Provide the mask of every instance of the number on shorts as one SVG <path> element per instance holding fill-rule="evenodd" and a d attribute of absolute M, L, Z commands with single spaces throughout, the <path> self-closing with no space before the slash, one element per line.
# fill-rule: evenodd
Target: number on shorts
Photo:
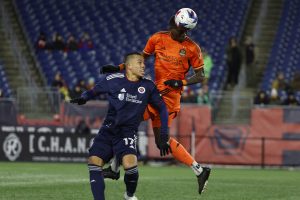
<path fill-rule="evenodd" d="M 136 149 L 136 142 L 137 138 L 135 135 L 134 138 L 128 138 L 130 137 L 124 138 L 123 139 L 124 141 L 126 146 L 128 146 L 133 149 Z"/>

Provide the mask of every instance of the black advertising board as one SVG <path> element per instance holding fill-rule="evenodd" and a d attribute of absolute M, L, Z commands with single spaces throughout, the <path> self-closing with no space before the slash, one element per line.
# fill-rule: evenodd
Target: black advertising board
<path fill-rule="evenodd" d="M 88 135 L 81 135 L 75 134 L 70 132 L 66 134 L 54 132 L 42 133 L 38 133 L 34 131 L 27 131 L 35 127 L 1 127 L 0 134 L 0 143 L 1 147 L 0 152 L 0 161 L 29 161 L 52 162 L 86 162 L 88 154 L 88 149 L 90 146 L 95 135 L 90 134 Z"/>

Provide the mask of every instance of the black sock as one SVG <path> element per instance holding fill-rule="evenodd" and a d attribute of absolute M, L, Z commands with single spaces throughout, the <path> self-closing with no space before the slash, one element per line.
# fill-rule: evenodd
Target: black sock
<path fill-rule="evenodd" d="M 105 200 L 104 193 L 105 186 L 104 179 L 102 173 L 102 167 L 98 166 L 99 165 L 88 164 L 89 171 L 90 177 L 90 182 L 91 188 L 94 198 L 94 200 Z"/>
<path fill-rule="evenodd" d="M 136 190 L 138 181 L 139 173 L 138 175 L 138 170 L 137 166 L 135 166 L 128 169 L 125 169 L 125 172 L 124 181 L 126 185 L 126 191 L 128 196 L 131 197 L 133 196 Z"/>

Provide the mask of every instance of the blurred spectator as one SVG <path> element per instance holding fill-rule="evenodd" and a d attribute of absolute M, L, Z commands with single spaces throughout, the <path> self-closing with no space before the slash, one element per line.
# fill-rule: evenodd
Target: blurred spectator
<path fill-rule="evenodd" d="M 197 103 L 201 105 L 206 104 L 210 104 L 209 89 L 207 84 L 203 84 L 202 88 L 198 90 Z"/>
<path fill-rule="evenodd" d="M 88 82 L 86 86 L 87 91 L 88 90 L 92 89 L 95 85 L 95 79 L 92 77 L 91 76 L 88 80 Z"/>
<path fill-rule="evenodd" d="M 226 60 L 228 68 L 228 74 L 227 83 L 227 87 L 233 88 L 237 83 L 238 85 L 238 79 L 239 73 L 241 66 L 242 59 L 241 52 L 236 39 L 237 38 L 233 37 L 231 38 L 230 38 L 228 46 L 226 52 Z"/>
<path fill-rule="evenodd" d="M 71 99 L 70 96 L 68 88 L 66 85 L 64 85 L 58 89 L 60 90 L 59 91 L 61 95 L 61 98 L 66 101 L 69 101 Z"/>
<path fill-rule="evenodd" d="M 58 91 L 60 95 L 61 99 L 66 100 L 64 101 L 68 101 L 70 100 L 70 96 L 68 88 L 60 73 L 61 72 L 57 72 L 51 85 L 54 90 L 54 91 Z M 59 102 L 55 102 L 55 104 L 59 104 Z"/>
<path fill-rule="evenodd" d="M 281 105 L 281 100 L 278 94 L 277 90 L 273 89 L 271 91 L 270 104 L 275 105 Z"/>
<path fill-rule="evenodd" d="M 265 91 L 261 91 L 263 90 L 259 91 L 254 100 L 254 104 L 257 105 L 268 105 L 270 102 L 270 100 L 268 96 Z"/>
<path fill-rule="evenodd" d="M 56 33 L 55 33 L 53 37 L 52 49 L 55 50 L 65 50 L 66 46 L 66 44 L 64 42 L 63 38 L 60 34 Z"/>
<path fill-rule="evenodd" d="M 296 98 L 294 92 L 289 92 L 288 95 L 288 97 L 284 100 L 283 105 L 295 106 L 299 106 L 300 104 Z"/>
<path fill-rule="evenodd" d="M 83 91 L 82 91 L 80 86 L 78 83 L 74 88 L 71 93 L 71 98 L 74 99 L 72 98 L 76 98 L 80 97 Z"/>
<path fill-rule="evenodd" d="M 246 71 L 247 84 L 248 86 L 252 86 L 255 84 L 254 81 L 256 69 L 255 68 L 255 46 L 253 42 L 251 37 L 249 36 L 246 37 L 245 46 Z"/>
<path fill-rule="evenodd" d="M 94 49 L 94 46 L 92 40 L 90 38 L 89 34 L 85 32 L 81 38 L 79 44 L 79 48 L 81 51 L 85 51 Z"/>
<path fill-rule="evenodd" d="M 290 88 L 290 87 L 286 81 L 284 75 L 284 73 L 282 72 L 280 72 L 276 75 L 278 76 L 274 79 L 276 80 L 273 80 L 272 85 L 272 90 L 276 90 L 277 94 L 279 91 L 283 91 L 282 90 L 287 92 Z"/>
<path fill-rule="evenodd" d="M 42 50 L 49 48 L 47 41 L 47 40 L 46 36 L 44 32 L 40 32 L 40 33 L 37 40 L 36 44 L 36 48 L 39 49 L 44 49 Z"/>
<path fill-rule="evenodd" d="M 300 91 L 300 72 L 296 72 L 293 79 L 291 83 L 291 89 L 294 91 Z"/>
<path fill-rule="evenodd" d="M 213 66 L 213 62 L 211 57 L 206 50 L 202 48 L 202 53 L 204 61 L 204 71 L 206 79 L 209 79 L 211 70 Z"/>
<path fill-rule="evenodd" d="M 83 92 L 87 90 L 87 87 L 84 80 L 80 80 L 78 83 L 79 86 L 81 91 Z"/>
<path fill-rule="evenodd" d="M 64 84 L 65 86 L 65 83 L 61 76 L 60 72 L 57 72 L 55 76 L 53 81 L 52 82 L 51 86 L 55 88 L 59 88 L 63 86 Z"/>
<path fill-rule="evenodd" d="M 185 86 L 183 90 L 182 96 L 181 98 L 181 102 L 186 103 L 195 103 L 197 102 L 197 98 L 195 92 L 189 87 Z"/>
<path fill-rule="evenodd" d="M 74 51 L 78 50 L 78 44 L 75 39 L 75 37 L 71 34 L 70 34 L 67 41 L 67 50 L 70 51 Z"/>

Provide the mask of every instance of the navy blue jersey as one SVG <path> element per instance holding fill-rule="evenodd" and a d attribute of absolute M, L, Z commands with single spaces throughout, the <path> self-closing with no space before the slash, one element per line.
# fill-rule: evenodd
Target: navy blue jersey
<path fill-rule="evenodd" d="M 109 104 L 109 108 L 105 120 L 103 124 L 109 127 L 126 128 L 137 130 L 140 123 L 143 119 L 143 115 L 146 108 L 147 104 L 151 104 L 154 107 L 160 112 L 161 122 L 162 122 L 161 133 L 163 134 L 167 133 L 168 127 L 167 126 L 168 115 L 166 107 L 154 83 L 150 80 L 143 78 L 137 81 L 129 81 L 124 73 L 116 73 L 114 74 L 109 74 L 100 78 L 99 82 L 95 86 L 92 90 L 87 91 L 82 94 L 82 97 L 88 100 L 93 98 L 102 93 L 107 93 Z"/>

